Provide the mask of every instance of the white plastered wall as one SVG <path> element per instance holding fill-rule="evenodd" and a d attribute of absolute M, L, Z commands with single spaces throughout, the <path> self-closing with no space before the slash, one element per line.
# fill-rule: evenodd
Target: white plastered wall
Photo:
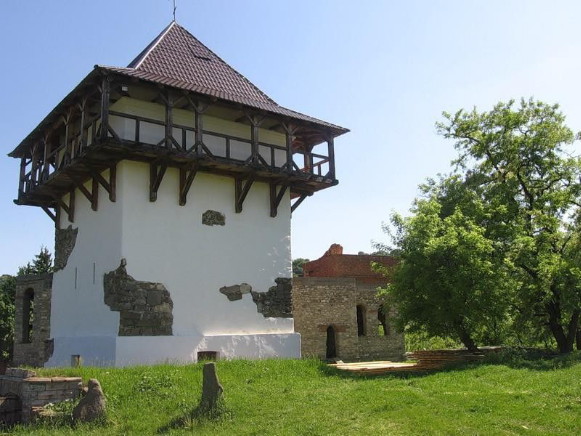
<path fill-rule="evenodd" d="M 196 175 L 185 206 L 178 206 L 178 171 L 169 168 L 159 188 L 156 202 L 149 202 L 149 166 L 143 163 L 124 161 L 117 166 L 117 203 L 110 202 L 104 189 L 100 186 L 98 211 L 93 211 L 87 199 L 77 190 L 74 227 L 78 228 L 76 244 L 65 268 L 54 275 L 51 335 L 54 339 L 54 353 L 47 366 L 70 365 L 72 355 L 81 355 L 85 364 L 98 365 L 144 363 L 171 361 L 195 361 L 198 351 L 217 351 L 222 358 L 300 357 L 300 336 L 294 332 L 293 320 L 286 318 L 266 318 L 259 312 L 249 293 L 233 303 L 219 292 L 220 287 L 243 283 L 249 283 L 255 291 L 266 292 L 277 277 L 291 277 L 290 230 L 290 198 L 280 203 L 277 218 L 271 218 L 268 184 L 254 183 L 245 200 L 242 214 L 234 211 L 234 179 L 203 173 Z M 103 274 L 117 268 L 122 257 L 127 260 L 127 272 L 137 280 L 164 283 L 174 303 L 173 337 L 117 337 L 119 312 L 112 311 L 103 302 Z M 202 215 L 207 209 L 223 213 L 226 218 L 226 226 L 202 225 Z M 66 214 L 61 214 L 61 229 L 69 225 Z"/>

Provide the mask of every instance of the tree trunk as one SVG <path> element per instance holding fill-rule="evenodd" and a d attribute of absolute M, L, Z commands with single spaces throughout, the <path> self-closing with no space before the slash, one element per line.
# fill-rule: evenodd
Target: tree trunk
<path fill-rule="evenodd" d="M 469 332 L 467 332 L 463 325 L 462 321 L 458 321 L 454 324 L 456 324 L 456 331 L 460 340 L 464 345 L 470 352 L 479 352 L 479 350 L 472 338 Z"/>
<path fill-rule="evenodd" d="M 561 324 L 561 313 L 560 306 L 554 300 L 546 304 L 547 311 L 549 318 L 548 322 L 549 328 L 555 339 L 560 353 L 568 353 L 573 351 L 573 345 L 575 337 L 574 333 L 576 329 L 573 332 L 573 334 L 566 335 Z M 576 315 L 572 316 L 578 320 L 578 314 Z"/>
<path fill-rule="evenodd" d="M 578 326 L 578 329 L 576 335 L 576 348 L 581 351 L 581 326 Z"/>

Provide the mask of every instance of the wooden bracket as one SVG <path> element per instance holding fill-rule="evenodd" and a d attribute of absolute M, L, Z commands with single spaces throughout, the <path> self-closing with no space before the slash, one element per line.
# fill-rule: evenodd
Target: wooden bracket
<path fill-rule="evenodd" d="M 194 164 L 189 168 L 180 168 L 179 177 L 180 177 L 179 196 L 179 206 L 185 206 L 187 199 L 187 195 L 193 182 L 198 170 L 198 165 Z"/>
<path fill-rule="evenodd" d="M 71 176 L 74 184 L 79 190 L 87 199 L 91 203 L 91 207 L 93 211 L 97 211 L 98 207 L 98 182 L 94 176 L 92 180 L 91 192 L 79 180 L 74 178 Z"/>
<path fill-rule="evenodd" d="M 270 187 L 270 217 L 276 217 L 277 215 L 278 207 L 280 204 L 284 195 L 288 188 L 288 185 L 281 185 L 277 193 L 277 185 L 271 182 Z"/>
<path fill-rule="evenodd" d="M 161 163 L 152 162 L 150 165 L 150 202 L 155 202 L 157 198 L 157 192 L 167 169 L 167 163 L 164 162 L 160 164 Z"/>
<path fill-rule="evenodd" d="M 61 209 L 65 211 L 67 213 L 69 222 L 74 222 L 75 202 L 75 191 L 74 189 L 70 192 L 69 196 L 69 200 L 68 205 L 61 199 L 58 200 L 58 203 Z"/>
<path fill-rule="evenodd" d="M 309 195 L 310 194 L 301 194 L 300 197 L 295 200 L 295 201 L 291 206 L 291 213 L 293 213 L 298 207 Z"/>
<path fill-rule="evenodd" d="M 106 180 L 99 172 L 91 170 L 91 174 L 94 180 L 95 180 L 108 192 L 110 201 L 115 203 L 116 199 L 116 163 L 109 168 L 109 181 Z"/>
<path fill-rule="evenodd" d="M 252 174 L 248 179 L 244 180 L 240 178 L 235 178 L 235 209 L 236 213 L 241 213 L 243 208 L 243 203 L 254 181 L 254 177 Z"/>
<path fill-rule="evenodd" d="M 54 221 L 56 225 L 57 222 L 56 217 L 57 219 L 56 213 L 50 210 L 49 207 L 42 206 L 42 210 Z"/>

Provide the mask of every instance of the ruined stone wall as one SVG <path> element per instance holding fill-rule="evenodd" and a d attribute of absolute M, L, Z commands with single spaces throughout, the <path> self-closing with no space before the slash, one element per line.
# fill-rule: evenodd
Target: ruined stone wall
<path fill-rule="evenodd" d="M 337 359 L 357 361 L 374 360 L 402 360 L 404 352 L 404 342 L 402 334 L 396 332 L 390 324 L 386 335 L 380 335 L 378 312 L 381 302 L 376 296 L 376 286 L 359 282 L 354 278 L 301 277 L 293 279 L 293 313 L 295 324 L 295 331 L 301 334 L 301 350 L 304 357 L 312 356 L 322 358 L 326 358 L 327 328 L 332 325 L 336 332 L 336 343 Z M 365 314 L 364 319 L 365 335 L 358 336 L 357 313 L 357 305 L 363 305 Z M 388 324 L 394 313 L 392 309 L 387 315 Z"/>
<path fill-rule="evenodd" d="M 33 416 L 35 408 L 46 406 L 49 403 L 56 403 L 68 400 L 78 399 L 82 388 L 82 381 L 81 377 L 37 377 L 34 371 L 16 368 L 8 368 L 5 375 L 0 376 L 0 395 L 11 394 L 17 395 L 22 404 L 21 418 L 22 422 L 29 422 Z"/>
<path fill-rule="evenodd" d="M 13 362 L 17 365 L 26 365 L 42 367 L 52 353 L 52 343 L 50 339 L 50 325 L 52 282 L 52 274 L 42 274 L 17 277 L 15 301 L 15 338 Z M 30 320 L 27 314 L 28 306 L 31 302 L 31 296 L 33 296 Z"/>

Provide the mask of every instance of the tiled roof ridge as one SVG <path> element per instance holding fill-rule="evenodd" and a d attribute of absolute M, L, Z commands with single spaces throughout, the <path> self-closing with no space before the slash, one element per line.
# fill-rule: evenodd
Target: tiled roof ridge
<path fill-rule="evenodd" d="M 234 84 L 236 80 L 240 80 L 238 87 L 242 96 L 266 103 L 276 104 L 276 102 L 256 86 L 246 77 L 233 68 L 219 56 L 205 45 L 187 30 L 176 22 L 172 21 L 126 68 L 138 71 L 153 73 L 171 80 L 177 80 L 199 86 L 209 87 L 202 83 L 204 74 L 208 74 L 209 68 L 200 70 L 200 81 L 194 76 L 179 77 L 167 66 L 172 63 L 171 54 L 167 54 L 167 43 L 165 49 L 159 48 L 166 38 L 172 38 L 185 41 L 190 52 L 187 57 L 190 59 L 201 57 L 191 50 L 193 46 L 208 55 L 208 60 L 215 62 L 220 66 L 213 66 L 218 71 L 226 71 L 234 81 L 229 83 Z M 218 85 L 213 91 L 232 93 Z M 167 42 L 173 48 L 172 39 Z M 255 94 L 254 98 L 249 96 Z M 165 74 L 159 71 L 163 70 Z M 240 86 L 243 81 L 244 85 Z"/>
<path fill-rule="evenodd" d="M 130 62 L 127 68 L 138 69 L 139 67 L 151 52 L 159 43 L 174 25 L 177 25 L 177 22 L 174 20 L 148 45 L 137 57 Z"/>

